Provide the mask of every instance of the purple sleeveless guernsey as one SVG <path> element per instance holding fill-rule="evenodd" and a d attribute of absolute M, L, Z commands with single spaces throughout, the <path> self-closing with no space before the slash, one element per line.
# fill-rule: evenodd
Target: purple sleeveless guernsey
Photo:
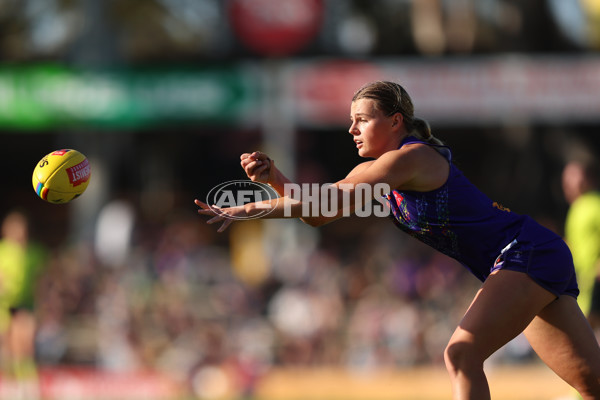
<path fill-rule="evenodd" d="M 437 250 L 457 260 L 467 268 L 479 279 L 483 282 L 494 269 L 503 268 L 525 272 L 544 287 L 558 295 L 566 293 L 576 296 L 578 292 L 570 254 L 567 247 L 558 235 L 536 223 L 532 218 L 512 212 L 493 201 L 478 189 L 452 164 L 450 149 L 446 146 L 440 146 L 425 142 L 409 136 L 402 141 L 400 147 L 409 144 L 420 143 L 434 147 L 447 159 L 450 165 L 449 175 L 445 184 L 436 190 L 425 192 L 393 190 L 385 196 L 391 208 L 393 218 L 398 227 L 412 236 Z M 504 255 L 511 253 L 504 266 Z M 532 264 L 546 264 L 537 266 Z"/>

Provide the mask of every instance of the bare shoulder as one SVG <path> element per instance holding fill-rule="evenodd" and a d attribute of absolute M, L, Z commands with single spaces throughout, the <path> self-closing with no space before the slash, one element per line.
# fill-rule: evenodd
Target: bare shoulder
<path fill-rule="evenodd" d="M 401 161 L 405 163 L 414 163 L 447 162 L 446 159 L 430 146 L 420 143 L 413 143 L 402 146 L 400 149 L 389 151 L 380 156 L 379 160 L 390 162 Z"/>
<path fill-rule="evenodd" d="M 366 170 L 376 161 L 374 160 L 370 160 L 361 163 L 354 167 L 347 175 L 347 178 L 365 171 Z"/>
<path fill-rule="evenodd" d="M 426 191 L 433 190 L 442 186 L 446 181 L 448 177 L 450 168 L 448 160 L 437 151 L 429 145 L 418 143 L 408 144 L 397 150 L 388 152 L 381 156 L 380 160 L 389 165 L 390 169 L 401 169 L 408 172 L 408 178 L 400 187 L 405 190 Z M 400 172 L 396 170 L 396 173 Z"/>
<path fill-rule="evenodd" d="M 337 183 L 365 183 L 370 184 L 385 183 L 394 188 L 403 190 L 424 191 L 429 191 L 439 188 L 446 182 L 449 175 L 449 162 L 440 154 L 429 146 L 424 144 L 404 145 L 401 149 L 388 151 L 375 160 L 363 162 L 354 168 L 347 177 Z"/>
<path fill-rule="evenodd" d="M 424 161 L 428 163 L 439 163 L 448 164 L 448 159 L 438 151 L 433 146 L 421 143 L 412 143 L 403 146 L 403 147 L 397 150 L 396 156 L 400 156 L 407 157 L 414 161 Z"/>

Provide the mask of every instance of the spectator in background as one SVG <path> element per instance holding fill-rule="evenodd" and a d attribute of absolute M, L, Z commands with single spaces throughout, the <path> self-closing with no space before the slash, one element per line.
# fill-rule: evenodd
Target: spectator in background
<path fill-rule="evenodd" d="M 12 211 L 4 218 L 1 228 L 2 239 L 0 241 L 0 317 L 2 366 L 4 374 L 20 382 L 36 382 L 37 376 L 34 355 L 35 320 L 33 312 L 34 302 L 35 282 L 44 265 L 45 257 L 45 250 L 40 246 L 29 241 L 29 229 L 27 217 L 21 211 Z M 24 395 L 30 398 L 31 392 Z"/>
<path fill-rule="evenodd" d="M 600 270 L 600 210 L 599 169 L 597 160 L 590 158 L 586 160 L 570 161 L 564 167 L 562 177 L 562 185 L 565 198 L 570 205 L 565 224 L 565 238 L 571 250 L 573 257 L 580 290 L 578 301 L 582 310 L 586 315 L 595 329 L 600 326 L 600 303 L 599 295 L 594 296 L 594 287 L 598 292 L 598 282 Z"/>

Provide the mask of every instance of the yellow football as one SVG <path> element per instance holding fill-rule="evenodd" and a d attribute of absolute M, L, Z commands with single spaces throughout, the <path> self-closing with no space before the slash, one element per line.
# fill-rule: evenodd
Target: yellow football
<path fill-rule="evenodd" d="M 48 202 L 57 204 L 66 203 L 80 196 L 87 189 L 91 174 L 89 162 L 87 158 L 81 153 L 72 149 L 60 149 L 52 152 L 43 157 L 38 163 L 33 171 L 32 182 L 34 190 L 40 198 Z"/>

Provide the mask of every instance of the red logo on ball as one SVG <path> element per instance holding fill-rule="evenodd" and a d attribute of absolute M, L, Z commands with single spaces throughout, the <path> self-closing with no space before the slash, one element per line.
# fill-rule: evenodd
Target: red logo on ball
<path fill-rule="evenodd" d="M 88 181 L 90 177 L 90 168 L 89 163 L 86 158 L 85 160 L 78 164 L 72 167 L 66 169 L 70 182 L 73 186 L 77 186 L 83 183 Z"/>

